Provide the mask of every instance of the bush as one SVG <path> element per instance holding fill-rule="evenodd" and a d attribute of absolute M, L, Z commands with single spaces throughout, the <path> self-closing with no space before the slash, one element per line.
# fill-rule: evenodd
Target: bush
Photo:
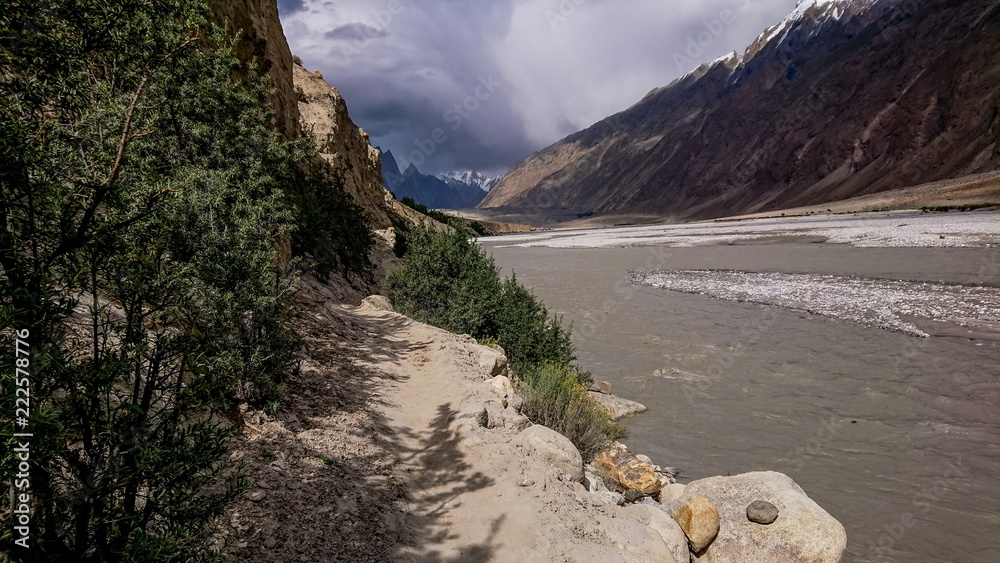
<path fill-rule="evenodd" d="M 376 241 L 364 211 L 343 188 L 343 178 L 338 176 L 331 177 L 324 171 L 325 163 L 310 164 L 295 172 L 288 194 L 296 211 L 293 239 L 293 250 L 296 255 L 310 254 L 315 261 L 312 268 L 320 278 L 327 279 L 335 271 L 342 273 L 351 283 L 355 274 L 365 281 L 372 281 L 373 266 L 370 260 L 370 251 Z"/>
<path fill-rule="evenodd" d="M 15 48 L 0 49 L 0 162 L 0 338 L 0 364 L 14 365 L 10 328 L 29 332 L 32 411 L 27 426 L 36 436 L 31 447 L 32 546 L 26 551 L 15 546 L 9 523 L 0 538 L 0 550 L 24 561 L 196 561 L 218 556 L 212 527 L 225 507 L 247 484 L 227 461 L 228 425 L 222 416 L 238 402 L 274 403 L 298 350 L 288 324 L 287 277 L 275 271 L 274 239 L 290 234 L 296 215 L 285 192 L 300 147 L 282 142 L 268 126 L 272 115 L 266 78 L 251 72 L 238 81 L 233 77 L 243 64 L 232 53 L 233 38 L 210 24 L 211 12 L 202 0 L 40 1 L 0 2 L 0 25 L 26 28 Z M 13 393 L 0 394 L 0 425 L 4 433 L 1 473 L 12 475 Z"/>
<path fill-rule="evenodd" d="M 620 437 L 621 429 L 613 423 L 608 413 L 588 397 L 584 386 L 591 384 L 590 374 L 572 365 L 576 355 L 569 329 L 563 327 L 561 319 L 549 314 L 545 306 L 513 277 L 503 280 L 493 259 L 477 246 L 466 229 L 438 233 L 418 227 L 405 235 L 406 264 L 391 274 L 387 282 L 387 294 L 401 313 L 453 332 L 470 334 L 481 342 L 499 343 L 504 349 L 512 367 L 522 383 L 526 400 L 531 397 L 532 406 L 526 413 L 534 422 L 548 426 L 568 436 L 587 457 L 591 456 L 611 438 Z"/>
<path fill-rule="evenodd" d="M 569 367 L 547 362 L 538 367 L 533 382 L 520 388 L 524 398 L 522 412 L 533 421 L 553 429 L 568 437 L 580 451 L 585 460 L 589 461 L 608 446 L 609 442 L 621 438 L 625 432 L 612 421 L 606 410 L 589 396 L 589 392 L 578 382 L 576 372 Z"/>

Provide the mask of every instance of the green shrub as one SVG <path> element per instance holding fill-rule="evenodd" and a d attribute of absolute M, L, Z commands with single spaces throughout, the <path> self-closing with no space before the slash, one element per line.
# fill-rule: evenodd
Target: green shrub
<path fill-rule="evenodd" d="M 585 460 L 589 461 L 606 448 L 611 440 L 617 440 L 623 436 L 623 430 L 613 422 L 607 411 L 589 396 L 589 392 L 577 381 L 577 373 L 571 368 L 552 363 L 544 363 L 537 370 L 533 381 L 520 389 L 524 398 L 523 413 L 533 421 L 553 429 L 568 437 L 580 451 Z"/>
<path fill-rule="evenodd" d="M 512 367 L 522 383 L 526 401 L 532 404 L 525 413 L 535 422 L 551 427 L 569 437 L 588 458 L 612 439 L 619 437 L 621 432 L 604 409 L 589 399 L 585 387 L 592 382 L 590 375 L 574 366 L 575 350 L 571 340 L 571 331 L 563 326 L 560 318 L 551 315 L 542 303 L 513 277 L 503 280 L 495 263 L 473 240 L 470 231 L 461 228 L 449 233 L 417 228 L 405 234 L 406 264 L 391 274 L 387 282 L 387 294 L 401 313 L 456 333 L 467 333 L 481 342 L 495 342 L 503 346 Z"/>
<path fill-rule="evenodd" d="M 275 271 L 275 238 L 289 235 L 297 219 L 285 192 L 303 143 L 284 143 L 269 127 L 272 115 L 267 78 L 255 73 L 234 78 L 244 66 L 233 52 L 233 37 L 209 24 L 213 14 L 202 0 L 41 1 L 0 2 L 0 26 L 24 27 L 15 48 L 0 49 L 0 247 L 0 364 L 14 366 L 10 328 L 30 331 L 31 432 L 32 549 L 14 546 L 9 519 L 0 538 L 0 551 L 22 561 L 198 561 L 218 556 L 213 529 L 222 511 L 248 485 L 226 458 L 230 430 L 224 416 L 239 400 L 263 405 L 276 401 L 299 347 L 288 325 L 287 277 Z M 0 473 L 11 475 L 13 393 L 0 395 Z"/>

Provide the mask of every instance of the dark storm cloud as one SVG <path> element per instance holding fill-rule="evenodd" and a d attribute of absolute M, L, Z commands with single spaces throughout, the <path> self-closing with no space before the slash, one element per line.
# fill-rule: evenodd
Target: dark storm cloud
<path fill-rule="evenodd" d="M 388 32 L 384 29 L 380 29 L 364 23 L 352 23 L 337 27 L 324 33 L 323 38 L 334 40 L 341 39 L 367 39 L 387 36 Z"/>
<path fill-rule="evenodd" d="M 305 9 L 305 0 L 278 0 L 277 5 L 280 16 L 285 16 Z"/>
<path fill-rule="evenodd" d="M 403 167 L 414 161 L 426 173 L 460 168 L 500 172 L 534 151 L 635 103 L 652 88 L 663 86 L 686 71 L 735 49 L 741 52 L 763 29 L 778 21 L 793 8 L 796 0 L 707 0 L 698 4 L 673 0 L 500 0 L 486 3 L 461 0 L 347 0 L 335 2 L 313 0 L 279 2 L 288 44 L 310 69 L 317 69 L 346 96 L 353 120 L 371 134 L 373 143 L 392 150 Z"/>

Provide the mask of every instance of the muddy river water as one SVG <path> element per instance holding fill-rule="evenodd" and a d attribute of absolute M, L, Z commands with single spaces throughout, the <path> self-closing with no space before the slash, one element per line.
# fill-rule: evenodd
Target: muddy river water
<path fill-rule="evenodd" d="M 906 282 L 933 282 L 919 287 L 975 286 L 992 292 L 1000 283 L 1000 247 L 980 243 L 965 247 L 868 247 L 783 237 L 699 246 L 697 236 L 676 247 L 661 239 L 651 246 L 591 247 L 518 243 L 540 240 L 535 234 L 482 240 L 506 273 L 512 272 L 553 310 L 573 323 L 580 364 L 613 385 L 614 394 L 644 402 L 651 411 L 626 421 L 629 448 L 681 470 L 681 481 L 760 470 L 788 473 L 816 501 L 846 526 L 850 543 L 844 561 L 949 562 L 1000 562 L 1000 332 L 989 322 L 967 327 L 925 319 L 905 319 L 921 330 L 908 332 L 816 311 L 801 304 L 720 296 L 709 287 L 702 291 L 638 285 L 630 271 L 732 271 L 756 284 L 761 272 L 774 283 L 810 283 L 808 275 L 827 280 L 872 280 L 872 290 L 859 293 L 880 302 L 879 281 L 892 281 L 892 291 L 906 291 Z M 915 311 L 936 310 L 932 304 L 908 304 Z M 857 299 L 856 281 L 851 281 L 846 299 Z"/>

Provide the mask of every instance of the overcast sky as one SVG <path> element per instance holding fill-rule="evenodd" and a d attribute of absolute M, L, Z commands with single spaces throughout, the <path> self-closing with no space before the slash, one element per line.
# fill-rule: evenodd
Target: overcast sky
<path fill-rule="evenodd" d="M 425 173 L 469 169 L 492 173 L 503 172 L 533 152 L 634 104 L 653 88 L 663 86 L 700 64 L 735 50 L 741 52 L 765 28 L 778 22 L 795 7 L 796 0 L 336 0 L 278 0 L 284 30 L 291 48 L 311 71 L 317 69 L 345 96 L 353 120 L 371 135 L 372 143 L 392 150 L 403 168 L 412 161 Z"/>

